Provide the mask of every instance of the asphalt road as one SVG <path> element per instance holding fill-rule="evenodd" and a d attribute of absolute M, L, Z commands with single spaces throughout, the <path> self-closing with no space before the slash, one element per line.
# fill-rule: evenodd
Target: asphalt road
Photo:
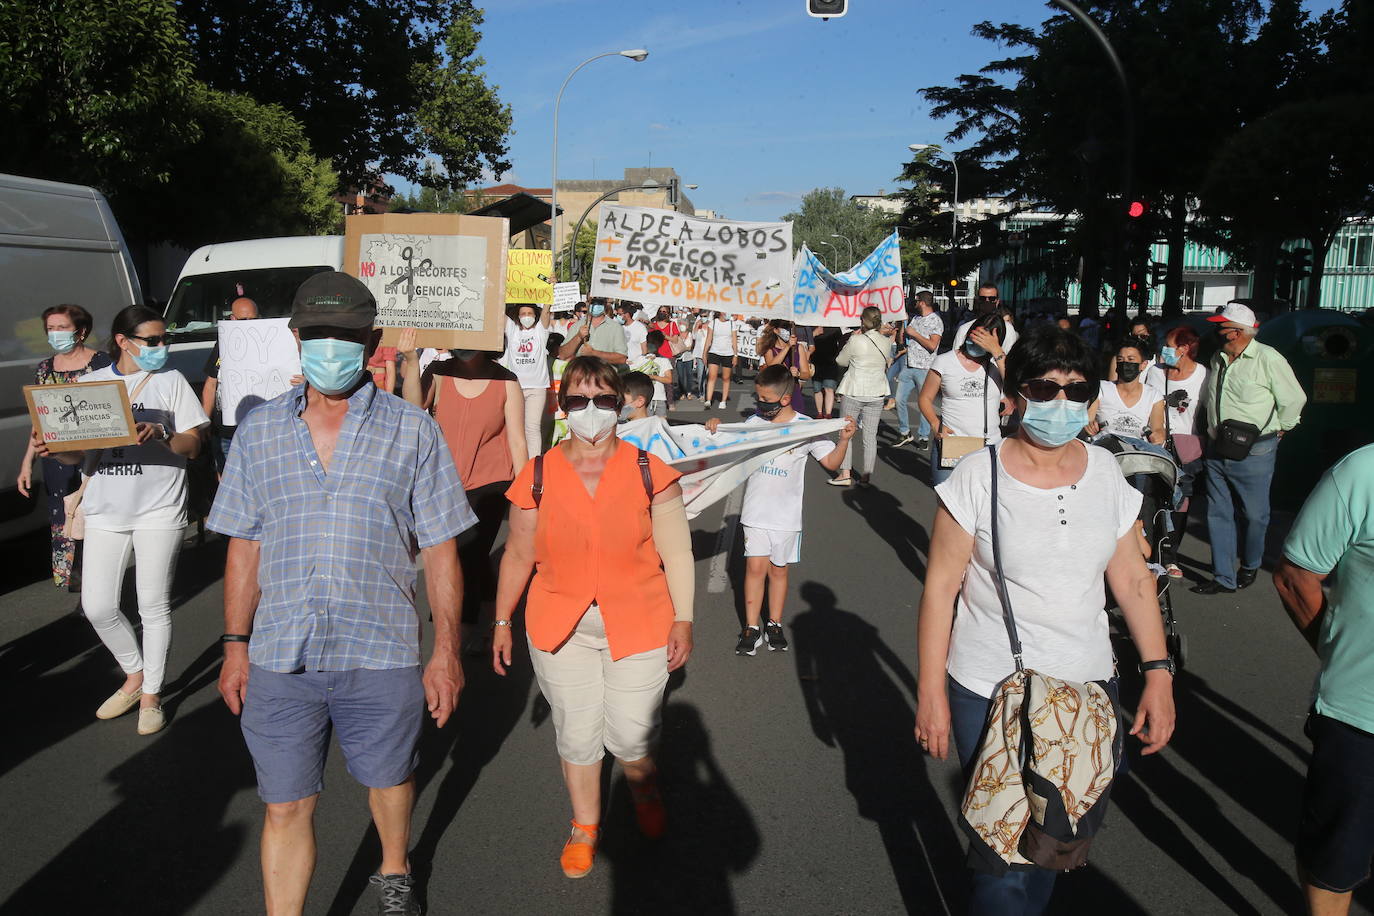
<path fill-rule="evenodd" d="M 787 615 L 794 650 L 741 659 L 733 654 L 742 598 L 736 499 L 705 512 L 693 525 L 698 578 L 696 654 L 670 687 L 661 755 L 671 832 L 655 845 L 638 839 L 622 782 L 612 777 L 597 869 L 582 882 L 565 880 L 556 863 L 569 816 L 546 711 L 523 654 L 504 680 L 473 659 L 456 721 L 423 737 L 413 859 L 428 885 L 429 912 L 489 914 L 858 914 L 963 912 L 966 902 L 961 838 L 953 810 L 960 787 L 955 764 L 922 757 L 912 739 L 915 664 L 914 623 L 934 501 L 919 454 L 882 446 L 872 491 L 832 489 L 813 464 L 808 485 L 803 561 L 792 569 Z M 216 695 L 223 545 L 217 538 L 183 552 L 176 584 L 168 730 L 142 739 L 132 717 L 97 722 L 93 710 L 121 682 L 116 668 L 68 597 L 47 582 L 44 537 L 9 545 L 0 580 L 0 684 L 9 702 L 0 747 L 0 913 L 231 914 L 261 911 L 256 839 L 262 812 L 237 724 Z M 1189 666 L 1177 681 L 1179 728 L 1171 748 L 1155 758 L 1133 757 L 1089 866 L 1060 880 L 1052 910 L 1065 913 L 1297 913 L 1302 909 L 1290 852 L 1309 747 L 1301 732 L 1316 661 L 1285 618 L 1267 575 L 1239 597 L 1204 599 L 1175 588 L 1177 612 L 1189 641 Z M 378 859 L 363 791 L 348 777 L 334 749 L 318 814 L 319 857 L 308 913 L 375 913 L 367 879 Z M 1182 552 L 1193 576 L 1209 555 L 1196 525 Z M 1365 889 L 1355 912 L 1374 913 L 1374 895 Z M 1124 676 L 1128 700 L 1138 683 Z M 1136 660 L 1123 641 L 1122 663 Z"/>

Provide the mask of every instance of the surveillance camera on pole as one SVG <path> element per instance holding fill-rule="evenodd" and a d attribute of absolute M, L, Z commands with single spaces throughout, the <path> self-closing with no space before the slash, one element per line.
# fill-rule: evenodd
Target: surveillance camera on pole
<path fill-rule="evenodd" d="M 848 12 L 848 0 L 806 0 L 808 16 L 824 20 L 843 17 Z"/>

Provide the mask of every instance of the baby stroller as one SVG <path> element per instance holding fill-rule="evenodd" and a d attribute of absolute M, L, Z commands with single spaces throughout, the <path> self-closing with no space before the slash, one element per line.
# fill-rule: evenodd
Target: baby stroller
<path fill-rule="evenodd" d="M 1159 588 L 1159 598 L 1168 650 L 1179 669 L 1184 666 L 1187 645 L 1185 636 L 1179 632 L 1169 591 L 1171 580 L 1162 569 L 1175 561 L 1171 516 L 1182 500 L 1178 484 L 1180 471 L 1174 459 L 1163 447 L 1136 440 L 1107 435 L 1099 437 L 1094 443 L 1112 452 L 1126 481 L 1143 496 L 1139 519 L 1143 523 L 1144 535 L 1151 547 L 1151 568 L 1156 571 Z"/>

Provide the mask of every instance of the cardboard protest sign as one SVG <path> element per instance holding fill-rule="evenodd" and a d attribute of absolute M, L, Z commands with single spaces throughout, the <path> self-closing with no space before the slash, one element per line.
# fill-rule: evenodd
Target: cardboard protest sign
<path fill-rule="evenodd" d="M 570 312 L 574 310 L 576 303 L 580 298 L 580 288 L 578 282 L 561 282 L 554 284 L 552 311 L 556 313 Z"/>
<path fill-rule="evenodd" d="M 506 303 L 549 305 L 553 303 L 552 262 L 552 251 L 540 249 L 507 249 Z"/>
<path fill-rule="evenodd" d="M 692 307 L 753 316 L 790 318 L 793 276 L 791 223 L 747 222 L 695 218 L 667 210 L 602 204 L 589 295 L 628 299 L 650 306 Z"/>
<path fill-rule="evenodd" d="M 882 310 L 884 321 L 906 319 L 905 304 L 901 282 L 900 251 L 895 230 L 859 264 L 847 271 L 837 274 L 830 272 L 806 246 L 798 253 L 793 298 L 794 321 L 801 325 L 845 328 L 858 326 L 862 309 L 871 305 Z"/>
<path fill-rule="evenodd" d="M 224 426 L 238 426 L 253 408 L 281 394 L 291 387 L 291 378 L 301 373 L 298 348 L 294 336 L 287 326 L 289 318 L 276 318 L 219 322 L 219 360 L 217 394 Z"/>
<path fill-rule="evenodd" d="M 617 429 L 617 437 L 656 456 L 685 474 L 680 480 L 688 516 L 692 518 L 745 482 L 750 474 L 781 454 L 819 437 L 834 434 L 847 425 L 844 419 L 798 421 L 782 424 L 723 424 L 712 434 L 702 425 L 670 425 L 659 416 L 622 423 Z"/>
<path fill-rule="evenodd" d="M 508 221 L 504 218 L 443 214 L 367 214 L 346 217 L 344 269 L 364 283 L 378 302 L 377 326 L 385 329 L 382 344 L 394 346 L 402 328 L 416 327 L 419 347 L 500 350 L 503 345 L 507 266 Z"/>
<path fill-rule="evenodd" d="M 122 379 L 57 385 L 28 385 L 23 388 L 32 423 L 50 452 L 57 452 L 129 446 L 137 444 L 136 425 L 126 387 Z"/>

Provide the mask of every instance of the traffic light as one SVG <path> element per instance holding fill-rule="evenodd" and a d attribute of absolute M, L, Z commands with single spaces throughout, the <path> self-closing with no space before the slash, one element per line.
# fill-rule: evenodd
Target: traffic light
<path fill-rule="evenodd" d="M 946 287 L 951 294 L 966 294 L 969 290 L 968 281 L 965 279 L 949 279 L 946 283 Z"/>
<path fill-rule="evenodd" d="M 681 181 L 679 177 L 674 177 L 669 180 L 667 188 L 667 205 L 676 210 L 680 202 L 681 194 Z"/>
<path fill-rule="evenodd" d="M 1150 286 L 1159 286 L 1165 283 L 1168 265 L 1164 262 L 1152 261 L 1150 269 Z"/>
<path fill-rule="evenodd" d="M 806 0 L 807 12 L 810 17 L 824 19 L 843 17 L 847 12 L 848 0 Z"/>
<path fill-rule="evenodd" d="M 1292 276 L 1294 280 L 1300 280 L 1310 276 L 1312 250 L 1308 248 L 1294 248 L 1291 253 Z"/>
<path fill-rule="evenodd" d="M 1127 207 L 1127 216 L 1133 220 L 1143 218 L 1149 211 L 1149 206 L 1147 202 L 1142 200 L 1132 200 Z"/>

